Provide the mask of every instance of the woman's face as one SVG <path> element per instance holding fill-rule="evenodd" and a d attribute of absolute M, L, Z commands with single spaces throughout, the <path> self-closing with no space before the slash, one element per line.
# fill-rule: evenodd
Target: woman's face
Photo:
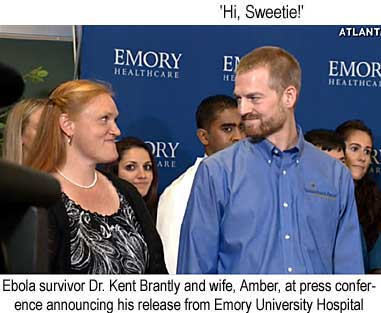
<path fill-rule="evenodd" d="M 115 143 L 116 137 L 120 135 L 120 131 L 116 123 L 116 119 L 118 115 L 118 111 L 114 101 L 108 94 L 103 94 L 93 98 L 91 101 L 84 105 L 84 109 L 75 117 L 67 123 L 70 126 L 65 127 L 66 134 L 72 136 L 72 142 L 67 148 L 68 153 L 74 153 L 77 160 L 83 160 L 91 164 L 106 163 L 116 160 L 118 156 Z M 65 121 L 61 123 L 65 126 Z"/>
<path fill-rule="evenodd" d="M 118 165 L 118 176 L 134 185 L 138 190 L 142 197 L 146 196 L 152 183 L 153 179 L 153 166 L 150 157 L 148 153 L 145 149 L 138 147 L 133 147 L 123 152 L 122 157 Z"/>
<path fill-rule="evenodd" d="M 358 130 L 353 130 L 349 135 L 345 141 L 346 145 L 346 153 L 345 157 L 346 159 L 346 163 L 350 170 L 354 180 L 361 180 L 366 173 L 370 165 L 371 161 L 372 146 L 372 142 L 371 138 L 366 132 Z"/>
<path fill-rule="evenodd" d="M 43 107 L 37 109 L 31 114 L 27 120 L 22 133 L 22 140 L 24 156 L 25 157 L 30 150 L 33 144 L 35 137 L 40 119 L 43 109 Z"/>

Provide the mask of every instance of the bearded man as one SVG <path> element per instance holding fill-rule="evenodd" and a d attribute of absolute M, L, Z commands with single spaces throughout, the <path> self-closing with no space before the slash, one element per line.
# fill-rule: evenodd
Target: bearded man
<path fill-rule="evenodd" d="M 262 47 L 254 50 L 241 59 L 237 68 L 234 92 L 248 138 L 205 159 L 199 167 L 193 184 L 181 230 L 177 273 L 203 273 L 302 274 L 364 273 L 360 231 L 353 189 L 353 181 L 349 172 L 343 164 L 320 151 L 304 140 L 302 129 L 296 122 L 295 109 L 301 86 L 301 70 L 298 61 L 289 53 L 278 47 Z"/>

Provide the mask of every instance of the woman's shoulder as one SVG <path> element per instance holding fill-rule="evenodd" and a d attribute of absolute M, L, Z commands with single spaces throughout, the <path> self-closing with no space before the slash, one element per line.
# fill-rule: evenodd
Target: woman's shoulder
<path fill-rule="evenodd" d="M 120 178 L 114 174 L 101 170 L 98 171 L 107 178 L 114 186 L 117 190 L 119 192 L 128 198 L 133 198 L 134 201 L 138 201 L 142 200 L 139 193 L 135 187 L 130 183 Z"/>
<path fill-rule="evenodd" d="M 131 184 L 110 173 L 101 171 L 99 171 L 110 180 L 118 191 L 129 201 L 136 216 L 141 225 L 144 237 L 147 243 L 150 254 L 150 263 L 148 273 L 157 273 L 166 274 L 167 270 L 165 265 L 163 252 L 162 243 L 150 214 L 143 199 L 135 187 Z"/>

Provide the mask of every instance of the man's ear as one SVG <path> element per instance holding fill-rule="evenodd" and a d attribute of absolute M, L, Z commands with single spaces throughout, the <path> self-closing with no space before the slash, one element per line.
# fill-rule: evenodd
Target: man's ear
<path fill-rule="evenodd" d="M 72 120 L 69 117 L 67 113 L 61 113 L 60 115 L 59 122 L 61 130 L 65 133 L 66 136 L 70 138 L 73 136 L 74 132 L 74 124 Z"/>
<path fill-rule="evenodd" d="M 205 146 L 207 146 L 209 143 L 208 135 L 208 131 L 202 128 L 199 128 L 197 131 L 197 136 L 202 144 Z"/>
<path fill-rule="evenodd" d="M 297 90 L 294 86 L 290 85 L 284 90 L 283 94 L 285 106 L 288 108 L 295 108 L 296 101 L 297 97 Z"/>

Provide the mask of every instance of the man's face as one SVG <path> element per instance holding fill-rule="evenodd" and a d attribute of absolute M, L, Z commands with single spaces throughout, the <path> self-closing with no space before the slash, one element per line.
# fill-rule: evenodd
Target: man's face
<path fill-rule="evenodd" d="M 283 127 L 287 119 L 287 114 L 283 98 L 279 96 L 275 90 L 269 87 L 269 73 L 267 67 L 259 67 L 243 73 L 239 74 L 236 76 L 234 93 L 238 102 L 238 109 L 242 117 L 243 122 L 246 135 L 256 138 L 266 138 L 280 131 Z"/>
<path fill-rule="evenodd" d="M 231 108 L 233 109 L 226 109 L 217 114 L 217 118 L 212 122 L 207 132 L 207 144 L 205 145 L 206 153 L 210 155 L 225 148 L 238 141 L 245 137 L 245 135 L 242 130 L 241 117 L 237 109 Z"/>

